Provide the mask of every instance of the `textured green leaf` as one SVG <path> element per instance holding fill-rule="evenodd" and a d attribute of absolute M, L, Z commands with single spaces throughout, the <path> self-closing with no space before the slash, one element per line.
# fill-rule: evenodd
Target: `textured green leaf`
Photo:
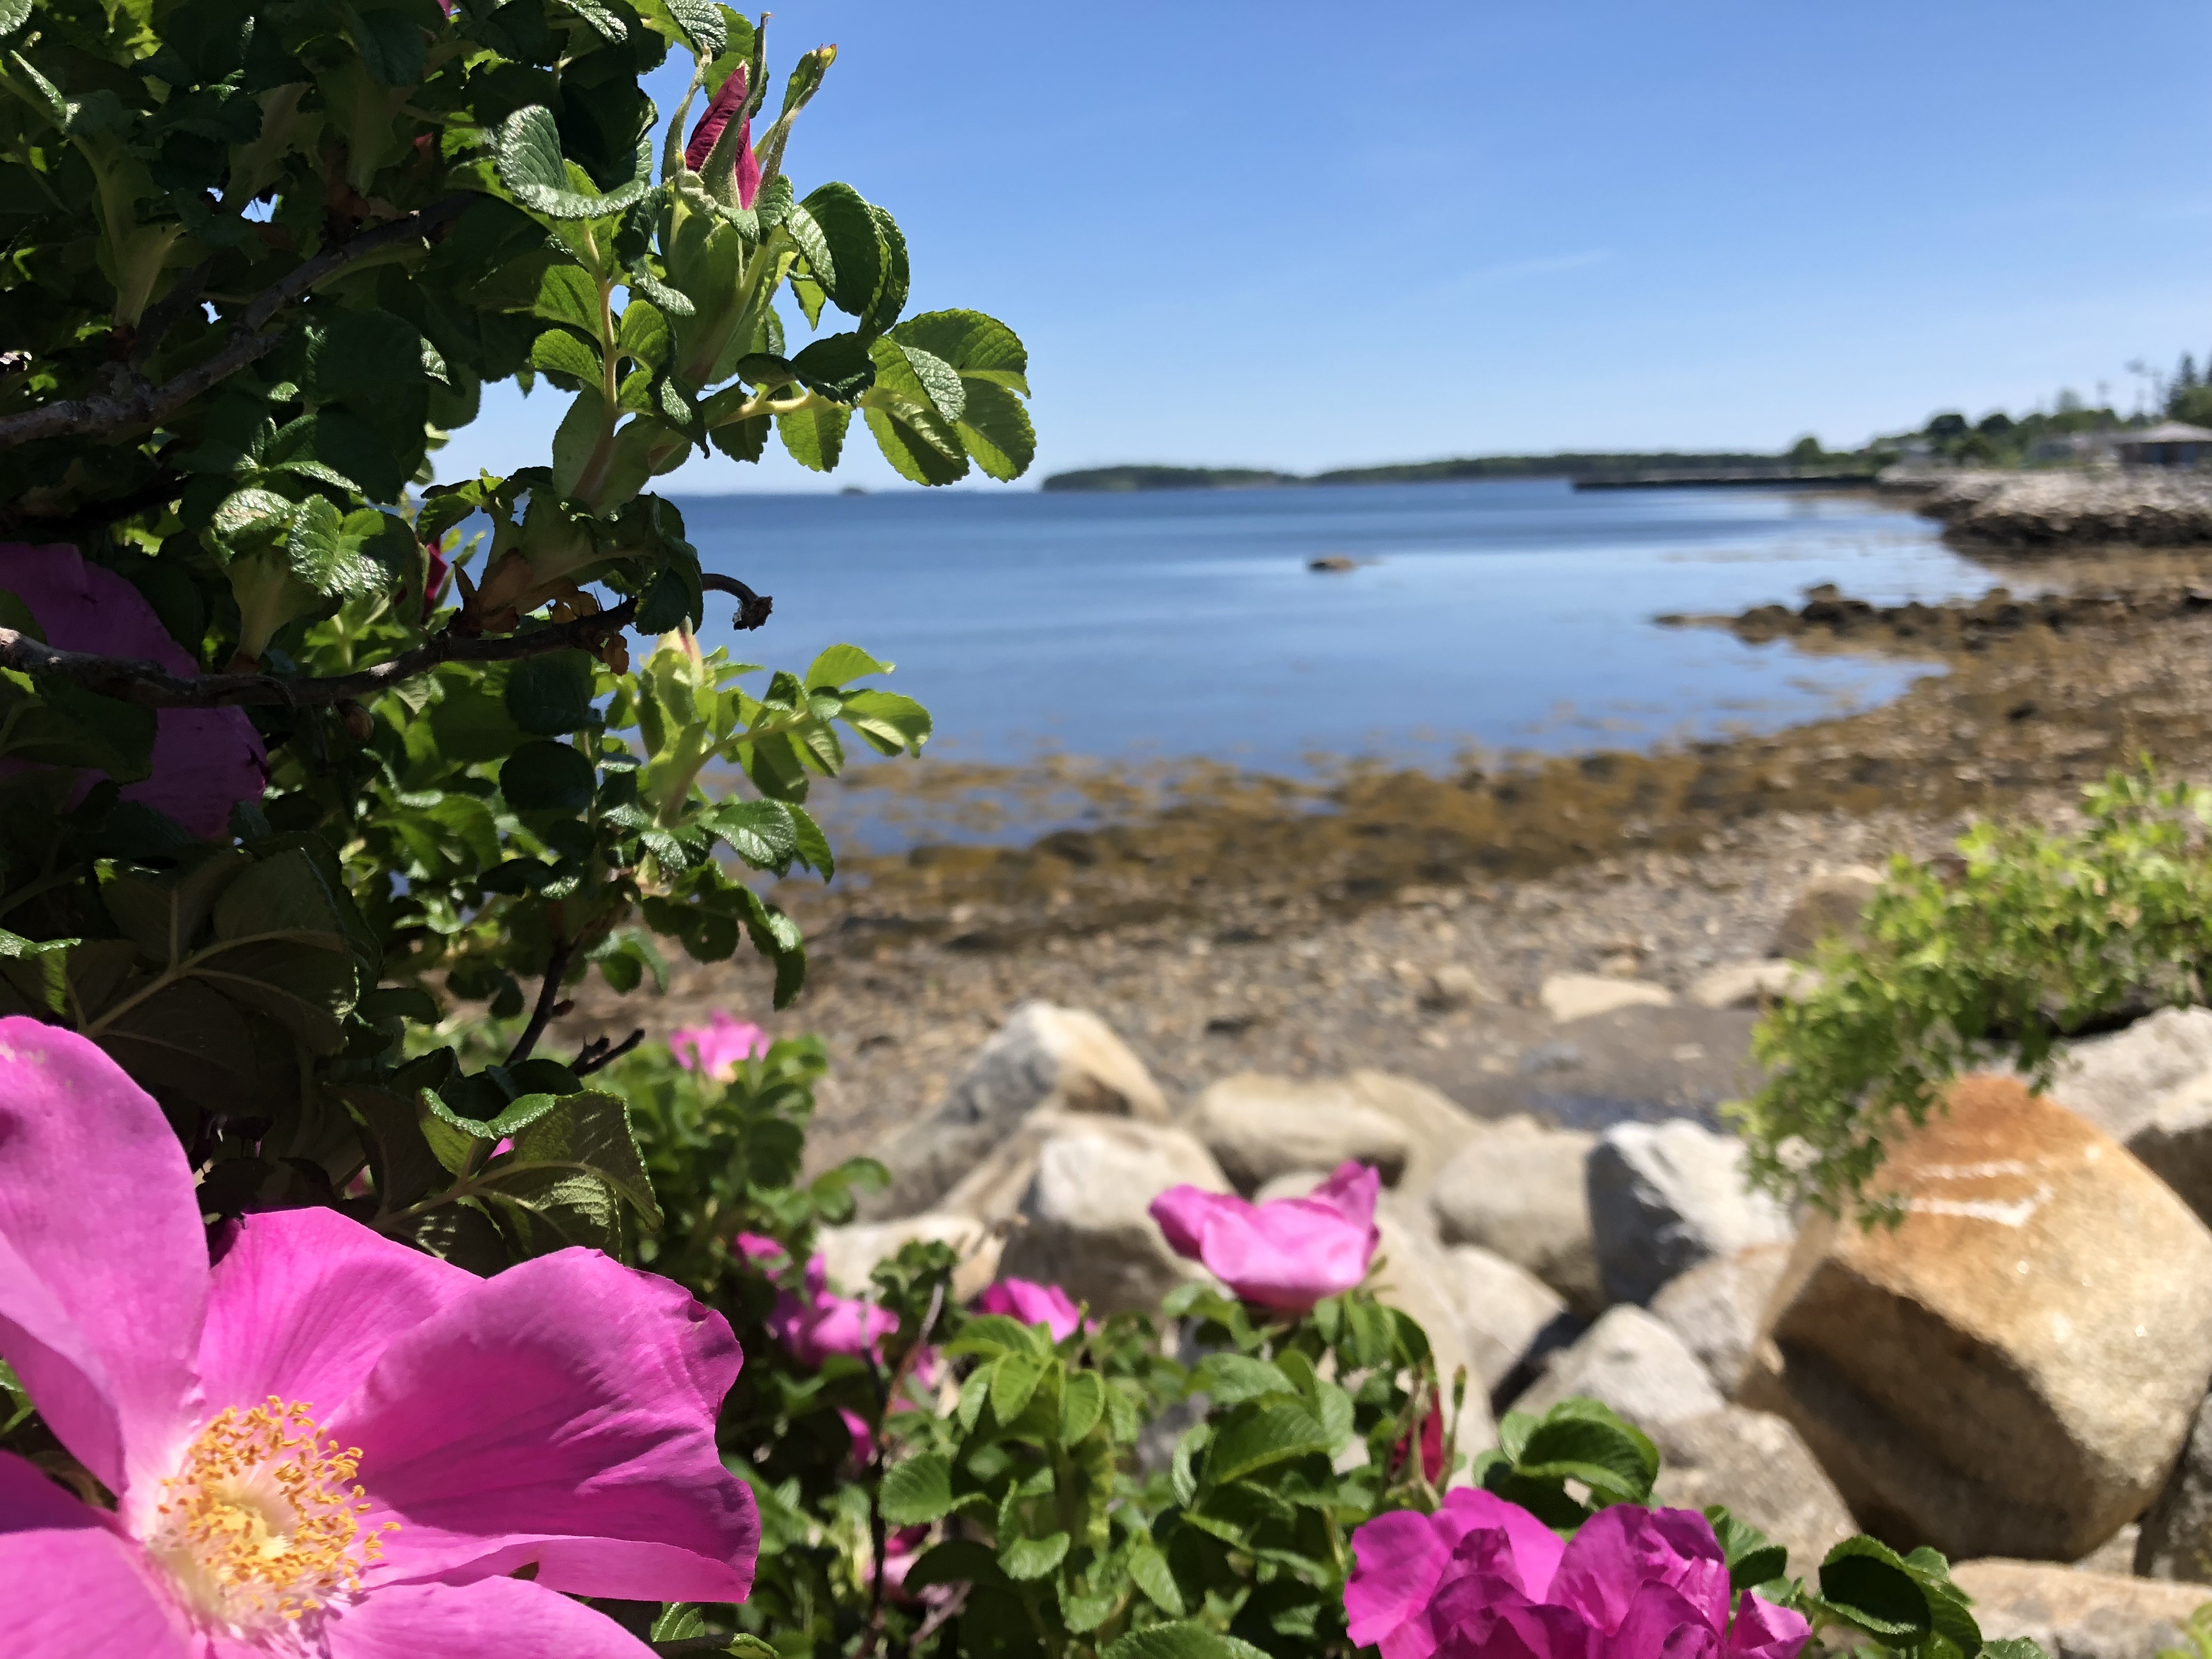
<path fill-rule="evenodd" d="M 786 804 L 786 810 L 791 817 L 794 833 L 793 855 L 798 862 L 818 873 L 826 881 L 834 878 L 836 866 L 833 849 L 825 834 L 804 808 L 793 804 Z"/>
<path fill-rule="evenodd" d="M 279 528 L 288 525 L 297 506 L 291 499 L 270 489 L 257 487 L 235 490 L 217 506 L 210 523 L 216 535 L 228 541 L 258 530 Z"/>
<path fill-rule="evenodd" d="M 933 412 L 902 407 L 891 411 L 870 404 L 865 408 L 865 418 L 881 453 L 896 471 L 914 483 L 935 487 L 951 483 L 966 476 L 969 461 L 957 434 L 943 425 Z"/>
<path fill-rule="evenodd" d="M 532 313 L 545 320 L 569 325 L 588 338 L 599 338 L 601 319 L 601 298 L 599 286 L 587 271 L 574 264 L 556 264 L 547 269 L 540 278 Z"/>
<path fill-rule="evenodd" d="M 805 672 L 804 684 L 807 690 L 841 689 L 857 678 L 892 672 L 895 665 L 878 659 L 861 648 L 846 642 L 830 646 L 819 653 Z"/>
<path fill-rule="evenodd" d="M 1193 1622 L 1170 1622 L 1154 1625 L 1124 1636 L 1102 1650 L 1098 1659 L 1241 1659 L 1226 1638 Z"/>
<path fill-rule="evenodd" d="M 743 860 L 757 868 L 770 868 L 786 864 L 798 847 L 798 833 L 788 806 L 775 800 L 759 799 L 728 803 L 712 812 L 713 828 Z"/>
<path fill-rule="evenodd" d="M 1915 1642 L 1930 1634 L 1934 1616 L 1926 1594 L 1894 1553 L 1872 1538 L 1859 1536 L 1846 1540 L 1832 1550 L 1820 1569 L 1820 1595 L 1825 1601 L 1844 1612 L 1855 1623 L 1877 1637 Z"/>
<path fill-rule="evenodd" d="M 1172 1618 L 1181 1618 L 1188 1609 L 1164 1555 L 1147 1541 L 1133 1549 L 1128 1560 L 1128 1572 L 1139 1589 L 1162 1612 Z"/>
<path fill-rule="evenodd" d="M 1657 1471 L 1658 1456 L 1650 1440 L 1601 1407 L 1602 1416 L 1586 1409 L 1555 1409 L 1531 1431 L 1519 1458 L 1521 1473 L 1532 1478 L 1578 1480 L 1616 1499 L 1639 1501 L 1649 1495 Z M 1576 1401 L 1577 1407 L 1595 1407 L 1596 1401 Z"/>
<path fill-rule="evenodd" d="M 865 688 L 845 695 L 840 717 L 879 752 L 890 756 L 904 751 L 918 754 L 933 733 L 933 722 L 927 709 L 915 700 L 899 694 Z"/>
<path fill-rule="evenodd" d="M 1106 1389 L 1103 1379 L 1094 1371 L 1073 1371 L 1067 1377 L 1063 1389 L 1060 1438 L 1062 1444 L 1072 1446 L 1086 1437 L 1100 1420 L 1104 1410 Z"/>
<path fill-rule="evenodd" d="M 569 377 L 581 385 L 596 386 L 600 383 L 604 371 L 599 352 L 566 328 L 555 328 L 539 333 L 532 345 L 529 361 L 535 368 Z"/>
<path fill-rule="evenodd" d="M 924 349 L 949 364 L 963 379 L 984 380 L 1028 395 L 1026 352 L 1018 337 L 1004 325 L 981 313 L 967 310 L 949 310 L 921 314 L 897 325 L 890 333 L 899 343 Z"/>
<path fill-rule="evenodd" d="M 1058 1531 L 1042 1538 L 1019 1538 L 1000 1551 L 997 1563 L 1007 1578 L 1018 1583 L 1042 1578 L 1053 1571 L 1067 1555 L 1072 1541 L 1068 1534 Z"/>
<path fill-rule="evenodd" d="M 1218 1353 L 1208 1356 L 1200 1363 L 1193 1379 L 1193 1386 L 1208 1395 L 1218 1406 L 1226 1407 L 1269 1394 L 1292 1395 L 1297 1392 L 1282 1370 L 1268 1362 L 1242 1354 Z"/>
<path fill-rule="evenodd" d="M 634 298 L 623 309 L 617 332 L 618 350 L 656 372 L 666 366 L 672 345 L 672 333 L 665 316 L 659 307 L 646 301 Z"/>
<path fill-rule="evenodd" d="M 541 738 L 569 734 L 593 724 L 594 663 L 584 651 L 570 650 L 547 653 L 516 662 L 509 671 L 503 696 L 507 711 L 520 730 Z"/>
<path fill-rule="evenodd" d="M 885 251 L 875 216 L 866 201 L 848 185 L 833 182 L 817 188 L 799 204 L 787 225 L 814 267 L 814 276 L 840 309 L 857 317 L 866 313 L 876 300 L 885 276 Z M 809 222 L 820 240 L 813 245 L 799 228 L 802 220 Z"/>
<path fill-rule="evenodd" d="M 1329 1437 L 1324 1426 L 1302 1405 L 1283 1404 L 1267 1407 L 1246 1415 L 1233 1415 L 1217 1432 L 1206 1461 L 1206 1474 L 1209 1485 L 1223 1486 L 1280 1462 L 1328 1450 Z"/>
<path fill-rule="evenodd" d="M 964 415 L 954 428 L 970 456 L 987 475 L 1003 483 L 1023 476 L 1035 459 L 1036 434 L 1026 407 L 1012 392 L 989 382 L 979 381 L 967 384 Z"/>
<path fill-rule="evenodd" d="M 516 110 L 501 123 L 493 142 L 494 160 L 501 181 L 522 205 L 556 220 L 611 217 L 641 198 L 650 186 L 652 162 L 649 140 L 640 140 L 633 178 L 615 191 L 602 194 L 590 188 L 579 169 L 573 174 L 561 149 L 559 134 L 550 111 L 534 104 Z"/>
<path fill-rule="evenodd" d="M 989 1400 L 994 1417 L 1000 1425 L 1010 1425 L 1023 1413 L 1043 1377 L 1044 1365 L 1035 1358 L 1022 1354 L 1008 1354 L 993 1365 Z"/>
<path fill-rule="evenodd" d="M 884 1473 L 881 1492 L 881 1508 L 884 1519 L 893 1526 L 920 1525 L 939 1519 L 952 1510 L 950 1459 L 943 1453 L 927 1453 L 901 1461 Z"/>
<path fill-rule="evenodd" d="M 842 333 L 825 337 L 810 343 L 788 363 L 792 374 L 804 385 L 821 396 L 848 404 L 875 383 L 878 367 L 868 342 L 857 333 Z"/>
<path fill-rule="evenodd" d="M 810 408 L 778 414 L 775 418 L 777 433 L 792 459 L 811 470 L 825 473 L 834 471 L 839 463 L 851 417 L 850 411 L 841 408 Z"/>

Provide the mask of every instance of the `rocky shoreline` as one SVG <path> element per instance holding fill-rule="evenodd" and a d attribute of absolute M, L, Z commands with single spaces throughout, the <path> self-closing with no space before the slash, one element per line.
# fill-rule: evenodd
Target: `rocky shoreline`
<path fill-rule="evenodd" d="M 1883 478 L 1882 488 L 1915 496 L 1917 510 L 1944 522 L 1948 533 L 1961 541 L 2027 550 L 2112 544 L 2148 548 L 2212 544 L 2212 474 L 2142 467 L 2124 469 L 1931 473 L 1894 471 Z"/>

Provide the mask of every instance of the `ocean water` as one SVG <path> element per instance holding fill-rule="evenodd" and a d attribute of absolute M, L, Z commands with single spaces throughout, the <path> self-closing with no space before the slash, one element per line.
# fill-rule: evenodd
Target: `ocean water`
<path fill-rule="evenodd" d="M 1860 495 L 1733 489 L 1575 492 L 1562 480 L 1123 495 L 960 492 L 692 498 L 679 503 L 707 564 L 775 598 L 769 626 L 747 636 L 729 629 L 726 602 L 713 599 L 705 639 L 748 660 L 800 668 L 823 646 L 846 640 L 897 664 L 887 685 L 922 700 L 936 719 L 932 753 L 962 761 L 1019 765 L 1058 753 L 1123 765 L 1200 759 L 1295 777 L 1352 758 L 1439 766 L 1468 753 L 1625 747 L 1784 726 L 1891 697 L 1929 665 L 1744 644 L 1723 630 L 1655 627 L 1657 612 L 1731 612 L 1829 582 L 1876 603 L 1976 593 L 2002 579 L 1944 547 L 1928 522 Z M 1328 554 L 1361 562 L 1342 574 L 1310 572 L 1308 561 Z"/>

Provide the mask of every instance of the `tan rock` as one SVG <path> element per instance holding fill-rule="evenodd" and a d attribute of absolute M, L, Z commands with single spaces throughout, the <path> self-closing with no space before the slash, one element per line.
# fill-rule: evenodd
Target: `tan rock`
<path fill-rule="evenodd" d="M 1662 1453 L 1662 1470 L 1652 1496 L 1656 1505 L 1699 1510 L 1718 1503 L 1790 1551 L 1790 1572 L 1810 1580 L 1830 1548 L 1858 1530 L 1847 1505 L 1790 1423 L 1777 1416 L 1729 1405 L 1715 1413 L 1653 1423 L 1648 1429 Z"/>
<path fill-rule="evenodd" d="M 1479 1245 L 1519 1264 L 1548 1285 L 1579 1315 L 1592 1318 L 1606 1306 L 1598 1278 L 1585 1170 L 1595 1137 L 1584 1133 L 1548 1129 L 1522 1115 L 1501 1121 L 1480 1131 L 1441 1171 L 1428 1200 L 1443 1243 Z"/>
<path fill-rule="evenodd" d="M 872 1220 L 914 1214 L 933 1206 L 1030 1113 L 1042 1109 L 1164 1122 L 1169 1115 L 1165 1099 L 1140 1060 L 1097 1015 L 1041 1001 L 1024 1003 L 981 1049 L 969 1069 L 931 1115 L 905 1127 L 876 1151 L 892 1174 L 892 1186 L 862 1200 L 862 1214 Z"/>
<path fill-rule="evenodd" d="M 2207 1598 L 2203 1587 L 2089 1571 L 2036 1560 L 1984 1559 L 1960 1562 L 1953 1567 L 1953 1580 L 1972 1598 L 1974 1615 L 1986 1639 L 2022 1638 L 2038 1643 L 2052 1659 L 2151 1659 L 2162 1647 L 2183 1646 L 2182 1628 Z"/>
<path fill-rule="evenodd" d="M 1359 1104 L 1396 1120 L 1407 1133 L 1409 1149 L 1407 1162 L 1395 1190 L 1409 1196 L 1425 1196 L 1446 1164 L 1483 1130 L 1486 1123 L 1433 1088 L 1418 1079 L 1376 1069 L 1364 1068 L 1352 1071 L 1346 1079 Z"/>
<path fill-rule="evenodd" d="M 1771 958 L 1722 964 L 1706 972 L 1690 985 L 1688 1000 L 1702 1007 L 1715 1010 L 1759 1006 L 1782 1000 L 1802 1000 L 1819 987 L 1820 975 L 1792 961 Z"/>
<path fill-rule="evenodd" d="M 1281 1174 L 1304 1169 L 1332 1169 L 1348 1159 L 1375 1165 L 1388 1185 L 1401 1177 L 1412 1151 L 1407 1132 L 1396 1119 L 1358 1103 L 1349 1084 L 1335 1079 L 1309 1081 L 1247 1073 L 1215 1082 L 1202 1091 L 1188 1126 L 1209 1150 L 1239 1190 L 1249 1194 Z"/>
<path fill-rule="evenodd" d="M 996 1278 L 1002 1243 L 998 1233 L 972 1217 L 954 1213 L 927 1213 L 890 1222 L 822 1228 L 817 1234 L 817 1248 L 824 1258 L 825 1270 L 833 1286 L 852 1292 L 865 1285 L 876 1264 L 894 1256 L 910 1241 L 945 1243 L 963 1258 L 952 1282 L 952 1296 L 963 1302 L 978 1295 Z"/>
<path fill-rule="evenodd" d="M 1668 1006 L 1675 999 L 1664 986 L 1642 981 L 1598 975 L 1564 974 L 1552 975 L 1544 981 L 1538 994 L 1541 1005 L 1555 1021 L 1565 1023 L 1638 1006 Z"/>
<path fill-rule="evenodd" d="M 1863 933 L 1864 908 L 1883 884 L 1882 872 L 1867 866 L 1853 866 L 1813 878 L 1803 889 L 1779 926 L 1769 951 L 1771 956 L 1798 961 L 1810 960 L 1820 939 L 1832 935 L 1852 941 Z"/>
<path fill-rule="evenodd" d="M 1152 1311 L 1167 1291 L 1203 1271 L 1171 1251 L 1147 1211 L 1152 1198 L 1181 1183 L 1222 1192 L 1231 1190 L 1226 1177 L 1201 1143 L 1181 1129 L 1103 1116 L 1053 1124 L 1036 1151 L 1035 1167 L 1000 1263 L 1001 1273 L 1058 1285 L 1095 1312 Z"/>
<path fill-rule="evenodd" d="M 1449 1397 L 1455 1373 L 1464 1366 L 1471 1377 L 1463 1406 L 1457 1444 L 1461 1453 L 1472 1454 L 1497 1444 L 1495 1427 L 1490 1415 L 1487 1389 L 1481 1384 L 1479 1363 L 1455 1302 L 1452 1267 L 1445 1251 L 1431 1238 L 1387 1209 L 1378 1212 L 1377 1224 L 1381 1236 L 1376 1267 L 1369 1285 L 1379 1301 L 1411 1316 L 1428 1335 L 1441 1387 Z"/>
<path fill-rule="evenodd" d="M 2212 1371 L 2212 1233 L 2138 1161 L 2087 1123 L 2008 1079 L 1971 1078 L 1954 1086 L 1949 1109 L 1895 1149 L 1878 1186 L 1901 1197 L 1905 1218 L 1894 1230 L 1816 1218 L 1799 1239 L 1738 1399 L 1790 1419 L 1869 1529 L 1900 1547 L 1930 1544 L 1954 1559 L 1994 1553 L 2071 1560 L 2089 1553 L 2148 1505 L 2163 1484 Z"/>

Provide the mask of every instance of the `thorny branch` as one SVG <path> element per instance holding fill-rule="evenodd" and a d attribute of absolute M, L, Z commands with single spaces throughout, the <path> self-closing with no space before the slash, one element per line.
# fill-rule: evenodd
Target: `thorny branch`
<path fill-rule="evenodd" d="M 230 705 L 319 706 L 366 699 L 449 662 L 507 662 L 570 648 L 593 649 L 631 623 L 637 605 L 633 597 L 605 611 L 527 632 L 487 638 L 442 632 L 411 652 L 349 674 L 319 678 L 284 678 L 268 674 L 230 673 L 187 677 L 176 675 L 154 662 L 57 649 L 11 629 L 0 626 L 0 668 L 77 686 L 110 697 L 154 708 L 205 708 Z"/>
<path fill-rule="evenodd" d="M 606 1067 L 636 1048 L 642 1042 L 646 1034 L 642 1027 L 635 1029 L 618 1044 L 605 1036 L 597 1036 L 583 1045 L 568 1068 L 577 1078 L 586 1077 Z"/>
<path fill-rule="evenodd" d="M 562 985 L 576 949 L 576 941 L 562 937 L 556 937 L 550 951 L 539 993 L 529 1022 L 503 1063 L 510 1068 L 528 1059 L 551 1020 L 560 1011 Z"/>

